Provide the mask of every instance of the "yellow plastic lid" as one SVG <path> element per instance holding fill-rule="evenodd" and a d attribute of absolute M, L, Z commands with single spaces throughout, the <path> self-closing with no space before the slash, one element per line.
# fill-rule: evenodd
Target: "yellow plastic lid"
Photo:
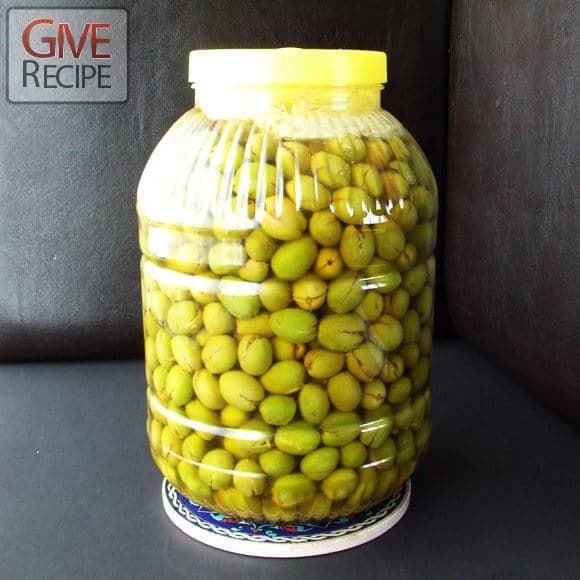
<path fill-rule="evenodd" d="M 369 85 L 387 83 L 387 53 L 377 51 L 331 49 L 279 48 L 281 49 L 243 49 L 191 50 L 189 57 L 189 83 L 263 85 Z"/>

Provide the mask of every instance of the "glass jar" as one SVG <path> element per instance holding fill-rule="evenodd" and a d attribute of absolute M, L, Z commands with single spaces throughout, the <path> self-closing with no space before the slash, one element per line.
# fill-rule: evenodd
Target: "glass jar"
<path fill-rule="evenodd" d="M 359 512 L 391 495 L 407 481 L 426 450 L 431 428 L 430 368 L 431 364 L 437 201 L 436 183 L 422 150 L 400 123 L 380 106 L 380 92 L 386 79 L 386 54 L 370 51 L 280 49 L 197 51 L 190 53 L 190 79 L 196 90 L 196 105 L 174 124 L 156 147 L 143 173 L 138 190 L 148 412 L 147 429 L 152 456 L 163 475 L 188 498 L 203 506 L 232 516 L 272 522 L 318 520 Z"/>

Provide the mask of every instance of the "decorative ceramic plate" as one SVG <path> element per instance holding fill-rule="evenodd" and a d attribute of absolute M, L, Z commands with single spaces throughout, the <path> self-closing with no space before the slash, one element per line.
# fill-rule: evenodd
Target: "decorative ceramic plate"
<path fill-rule="evenodd" d="M 172 522 L 182 531 L 189 536 L 212 547 L 235 553 L 261 557 L 284 558 L 306 557 L 341 551 L 369 542 L 384 533 L 398 522 L 407 510 L 410 501 L 411 485 L 410 480 L 398 491 L 384 501 L 370 509 L 355 515 L 322 522 L 289 524 L 285 523 L 273 524 L 236 519 L 229 516 L 211 511 L 190 501 L 165 479 L 162 486 L 162 498 L 165 511 Z"/>

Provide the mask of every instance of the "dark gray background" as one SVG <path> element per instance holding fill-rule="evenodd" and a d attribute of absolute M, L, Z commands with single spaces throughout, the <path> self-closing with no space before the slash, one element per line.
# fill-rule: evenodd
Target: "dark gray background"
<path fill-rule="evenodd" d="M 440 0 L 430 2 L 365 0 L 357 3 L 270 0 L 238 2 L 196 0 L 167 2 L 99 2 L 99 7 L 123 6 L 129 9 L 129 99 L 125 104 L 29 105 L 0 102 L 0 240 L 0 360 L 30 360 L 128 356 L 142 352 L 138 271 L 137 225 L 134 206 L 137 183 L 149 153 L 171 123 L 192 105 L 193 93 L 186 81 L 187 54 L 193 48 L 271 46 L 337 47 L 386 50 L 389 55 L 389 81 L 382 101 L 408 128 L 424 148 L 435 169 L 441 190 L 444 182 L 447 91 L 448 2 Z M 438 308 L 438 328 L 443 332 L 449 328 L 440 284 Z M 92 6 L 95 1 L 78 1 L 48 4 L 63 6 Z M 1 74 L 0 95 L 5 93 L 5 74 Z M 43 6 L 44 2 L 22 2 L 26 6 Z M 1 0 L 2 12 L 12 4 Z M 2 42 L 0 58 L 3 63 L 5 46 Z"/>
<path fill-rule="evenodd" d="M 449 166 L 446 212 L 446 275 L 450 309 L 460 335 L 468 338 L 566 417 L 580 425 L 580 169 L 578 158 L 580 150 L 580 7 L 577 1 L 535 2 L 520 0 L 512 2 L 457 2 L 453 15 L 450 96 Z"/>

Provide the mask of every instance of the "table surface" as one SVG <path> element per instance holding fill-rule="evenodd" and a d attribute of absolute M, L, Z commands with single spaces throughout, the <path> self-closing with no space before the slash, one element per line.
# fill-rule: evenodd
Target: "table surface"
<path fill-rule="evenodd" d="M 8 365 L 0 367 L 0 579 L 79 578 L 249 578 L 256 579 L 365 578 L 574 578 L 580 569 L 580 438 L 578 432 L 530 397 L 526 391 L 461 341 L 437 343 L 434 370 L 434 431 L 428 456 L 413 480 L 411 507 L 401 522 L 384 536 L 362 547 L 333 555 L 299 560 L 268 560 L 232 555 L 194 542 L 172 526 L 163 512 L 160 499 L 161 477 L 150 460 L 146 444 L 144 383 L 142 361 L 122 361 Z"/>

